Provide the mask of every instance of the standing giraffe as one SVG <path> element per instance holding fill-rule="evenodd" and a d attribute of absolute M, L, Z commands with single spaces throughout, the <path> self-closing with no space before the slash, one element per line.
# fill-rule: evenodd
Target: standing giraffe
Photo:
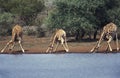
<path fill-rule="evenodd" d="M 91 52 L 94 52 L 95 50 L 99 50 L 97 49 L 101 46 L 100 45 L 104 38 L 108 39 L 107 43 L 108 45 L 106 48 L 107 51 L 109 47 L 109 50 L 112 51 L 112 49 L 110 43 L 115 37 L 116 39 L 117 52 L 119 49 L 118 41 L 117 32 L 117 26 L 113 23 L 112 22 L 103 27 L 103 30 L 101 35 L 99 41 L 97 41 L 97 43 L 91 50 Z"/>
<path fill-rule="evenodd" d="M 53 34 L 51 38 L 51 41 L 49 46 L 47 50 L 45 51 L 47 52 L 51 52 L 51 51 L 55 52 L 57 49 L 60 42 L 61 44 L 64 48 L 67 53 L 69 50 L 66 39 L 66 32 L 62 29 L 57 29 Z M 55 49 L 53 51 L 53 47 L 55 43 L 57 43 Z"/>
<path fill-rule="evenodd" d="M 1 51 L 1 53 L 3 53 L 5 49 L 9 46 L 9 50 L 12 50 L 13 49 L 16 42 L 18 42 L 21 48 L 23 53 L 25 52 L 23 48 L 21 43 L 22 41 L 22 27 L 18 25 L 15 25 L 12 30 L 12 38 Z"/>

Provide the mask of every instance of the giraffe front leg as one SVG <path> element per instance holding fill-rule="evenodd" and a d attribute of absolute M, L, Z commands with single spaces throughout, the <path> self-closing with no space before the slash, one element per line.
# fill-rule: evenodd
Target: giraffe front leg
<path fill-rule="evenodd" d="M 93 47 L 90 51 L 90 52 L 94 52 L 95 51 L 95 47 Z"/>
<path fill-rule="evenodd" d="M 95 52 L 96 49 L 98 52 L 98 48 L 101 46 L 98 44 L 98 40 L 97 43 L 90 51 L 91 52 Z"/>
<path fill-rule="evenodd" d="M 106 51 L 108 51 L 109 46 L 107 44 Z"/>
<path fill-rule="evenodd" d="M 65 42 L 64 44 L 64 39 L 62 37 L 61 42 L 61 44 L 67 53 L 69 51 L 68 46 L 67 48 Z"/>
<path fill-rule="evenodd" d="M 65 36 L 64 40 L 65 44 L 64 42 L 66 48 L 66 52 L 69 52 L 69 48 L 67 42 L 66 36 Z"/>
<path fill-rule="evenodd" d="M 69 48 L 67 42 L 65 40 L 66 52 L 70 51 L 69 50 Z"/>
<path fill-rule="evenodd" d="M 12 41 L 11 39 L 1 51 L 2 54 L 6 48 L 12 43 Z"/>
<path fill-rule="evenodd" d="M 21 48 L 23 53 L 25 53 L 24 49 L 23 49 L 20 39 L 19 42 L 20 48 Z"/>
<path fill-rule="evenodd" d="M 70 51 L 69 50 L 65 45 L 64 42 L 62 45 L 66 52 Z"/>
<path fill-rule="evenodd" d="M 54 50 L 52 51 L 55 52 L 56 51 L 59 45 L 59 42 L 57 42 L 57 43 Z"/>
<path fill-rule="evenodd" d="M 50 48 L 49 46 L 46 51 L 46 53 L 48 53 Z"/>
<path fill-rule="evenodd" d="M 65 46 L 63 43 L 62 45 L 64 48 L 67 53 L 69 51 Z"/>
<path fill-rule="evenodd" d="M 99 47 L 93 47 L 90 52 L 94 52 L 93 53 L 97 52 Z"/>
<path fill-rule="evenodd" d="M 50 43 L 50 44 L 47 49 L 46 52 L 46 53 L 50 52 L 50 54 L 53 50 L 53 43 Z"/>
<path fill-rule="evenodd" d="M 109 50 L 112 51 L 112 49 L 110 43 L 108 43 L 109 47 Z"/>
<path fill-rule="evenodd" d="M 13 50 L 14 46 L 15 46 L 15 42 L 11 43 L 11 45 L 9 49 L 9 50 Z"/>
<path fill-rule="evenodd" d="M 117 51 L 119 51 L 119 48 L 118 37 L 116 32 L 116 41 Z"/>
<path fill-rule="evenodd" d="M 53 47 L 49 46 L 46 51 L 46 53 L 50 52 L 50 54 L 53 50 Z"/>
<path fill-rule="evenodd" d="M 112 37 L 110 37 L 108 41 L 107 40 L 108 46 L 110 51 L 112 51 L 112 49 L 110 43 L 112 41 Z"/>

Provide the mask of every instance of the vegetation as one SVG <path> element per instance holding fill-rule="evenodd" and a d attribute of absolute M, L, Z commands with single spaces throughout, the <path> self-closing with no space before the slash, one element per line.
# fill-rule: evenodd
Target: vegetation
<path fill-rule="evenodd" d="M 0 28 L 4 29 L 2 30 L 8 29 L 5 31 L 7 31 L 11 28 L 12 24 L 18 23 L 24 25 L 31 25 L 35 24 L 36 21 L 35 20 L 38 14 L 43 10 L 45 6 L 44 5 L 44 1 L 42 0 L 0 0 Z M 4 32 L 0 33 L 0 34 L 4 33 L 8 33 L 7 32 Z"/>
<path fill-rule="evenodd" d="M 54 4 L 55 6 L 55 7 L 49 14 L 47 20 L 46 18 L 47 24 L 47 26 L 51 29 L 58 28 L 62 28 L 69 32 L 70 34 L 72 33 L 76 33 L 76 39 L 79 39 L 79 37 L 83 38 L 85 34 L 88 34 L 90 38 L 91 36 L 90 34 L 94 33 L 93 34 L 95 39 L 96 37 L 98 28 L 99 29 L 100 29 L 106 24 L 110 22 L 113 22 L 119 26 L 120 24 L 120 19 L 119 21 L 120 14 L 119 16 L 120 12 L 120 1 L 118 0 L 88 0 L 90 1 L 86 0 L 56 0 Z"/>
<path fill-rule="evenodd" d="M 118 0 L 51 0 L 54 1 L 53 4 L 47 4 L 47 8 L 45 5 L 45 1 L 50 2 L 49 0 L 0 0 L 0 36 L 5 34 L 6 33 L 11 31 L 11 26 L 12 28 L 13 24 L 19 23 L 23 25 L 24 26 L 26 25 L 39 26 L 37 31 L 39 32 L 35 33 L 37 34 L 43 33 L 42 37 L 44 35 L 44 31 L 40 26 L 43 26 L 40 24 L 44 23 L 48 26 L 44 28 L 48 28 L 49 30 L 53 30 L 57 28 L 63 28 L 67 33 L 69 35 L 75 36 L 76 40 L 82 39 L 83 37 L 87 35 L 91 38 L 93 37 L 95 39 L 97 34 L 97 30 L 101 29 L 103 26 L 110 22 L 114 22 L 117 26 L 120 26 L 120 1 Z M 35 34 L 33 31 L 28 31 L 28 35 Z M 44 16 L 40 13 L 46 14 L 46 16 Z M 45 17 L 45 22 L 42 22 L 42 21 Z M 46 13 L 43 12 L 48 12 L 48 14 Z M 42 35 L 38 35 L 36 36 L 40 36 Z M 47 9 L 47 11 L 44 10 Z M 8 35 L 7 33 L 6 35 Z"/>

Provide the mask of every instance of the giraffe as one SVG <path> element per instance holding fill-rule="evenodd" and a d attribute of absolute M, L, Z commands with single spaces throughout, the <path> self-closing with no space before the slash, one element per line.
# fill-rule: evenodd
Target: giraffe
<path fill-rule="evenodd" d="M 12 50 L 13 49 L 16 42 L 18 42 L 20 46 L 20 49 L 21 47 L 23 54 L 25 52 L 23 48 L 21 43 L 22 41 L 22 27 L 17 24 L 17 25 L 14 26 L 12 30 L 12 38 L 11 39 L 1 51 L 1 53 L 3 53 L 5 49 L 9 46 L 9 50 Z"/>
<path fill-rule="evenodd" d="M 62 29 L 57 29 L 53 34 L 50 40 L 50 42 L 49 46 L 46 51 L 46 54 L 48 52 L 52 52 L 53 50 L 54 53 L 57 49 L 59 45 L 60 42 L 61 44 L 64 48 L 67 53 L 69 50 L 66 39 L 66 32 Z M 56 45 L 54 51 L 53 48 L 53 47 L 56 42 Z"/>
<path fill-rule="evenodd" d="M 97 42 L 97 43 L 91 50 L 91 52 L 95 52 L 94 51 L 99 49 L 97 48 L 99 48 L 101 43 L 104 39 L 104 38 L 108 39 L 107 44 L 108 44 L 106 48 L 107 51 L 109 47 L 109 50 L 112 51 L 112 49 L 110 43 L 115 37 L 116 41 L 117 51 L 119 50 L 118 40 L 117 33 L 117 26 L 113 23 L 111 22 L 109 23 L 103 27 L 103 30 L 101 34 L 100 38 Z"/>

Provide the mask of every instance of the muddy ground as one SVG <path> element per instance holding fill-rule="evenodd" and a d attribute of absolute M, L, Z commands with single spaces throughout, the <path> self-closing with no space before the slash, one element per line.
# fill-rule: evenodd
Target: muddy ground
<path fill-rule="evenodd" d="M 49 45 L 50 38 L 48 37 L 42 38 L 38 38 L 31 36 L 23 36 L 23 48 L 25 49 L 25 53 L 28 54 L 42 54 L 40 53 L 44 54 Z M 67 53 L 90 53 L 90 51 L 93 47 L 94 45 L 95 47 L 96 41 L 92 40 L 83 40 L 78 42 L 74 40 L 68 39 L 69 52 Z M 18 53 L 22 53 L 18 44 L 18 43 L 14 46 L 16 47 L 12 50 L 14 51 L 9 51 L 7 48 L 4 53 L 6 54 L 7 53 L 13 53 L 17 54 Z M 2 37 L 0 43 L 0 50 L 2 49 L 11 38 L 10 36 L 8 37 Z M 99 49 L 98 53 L 104 53 L 106 52 L 105 48 L 106 50 L 107 43 L 104 41 Z M 56 52 L 51 52 L 54 53 L 66 53 L 63 47 L 60 45 L 57 50 Z M 113 42 L 112 40 L 111 45 L 113 49 L 112 53 L 114 53 L 118 52 L 116 50 L 116 45 L 114 41 Z M 111 53 L 112 52 L 107 51 L 107 53 Z"/>

